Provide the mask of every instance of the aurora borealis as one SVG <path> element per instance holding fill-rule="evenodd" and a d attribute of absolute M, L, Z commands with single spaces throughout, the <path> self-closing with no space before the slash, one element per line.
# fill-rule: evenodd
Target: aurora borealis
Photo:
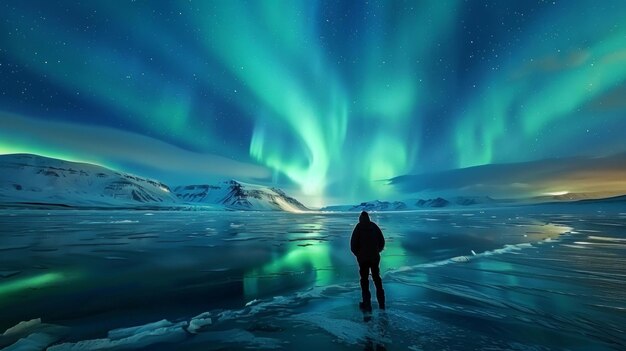
<path fill-rule="evenodd" d="M 408 174 L 426 174 L 491 164 L 511 164 L 546 160 L 606 157 L 626 152 L 626 2 L 622 1 L 309 1 L 267 1 L 3 1 L 0 12 L 0 153 L 25 152 L 92 162 L 157 178 L 172 184 L 206 181 L 212 177 L 229 177 L 282 186 L 312 205 L 395 197 L 397 189 L 385 181 Z M 598 191 L 619 190 L 614 176 L 609 183 L 593 188 Z M 557 190 L 577 191 L 564 183 Z M 525 192 L 545 191 L 528 187 Z"/>

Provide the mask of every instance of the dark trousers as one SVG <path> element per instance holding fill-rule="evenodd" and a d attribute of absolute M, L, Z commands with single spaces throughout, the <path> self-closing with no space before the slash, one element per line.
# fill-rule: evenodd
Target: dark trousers
<path fill-rule="evenodd" d="M 385 300 L 385 296 L 381 278 L 379 265 L 380 261 L 380 256 L 376 257 L 368 258 L 358 258 L 360 280 L 360 284 L 362 292 L 362 301 L 367 304 L 371 304 L 371 296 L 369 288 L 369 274 L 371 270 L 372 279 L 376 288 L 376 295 L 378 303 L 384 306 Z"/>

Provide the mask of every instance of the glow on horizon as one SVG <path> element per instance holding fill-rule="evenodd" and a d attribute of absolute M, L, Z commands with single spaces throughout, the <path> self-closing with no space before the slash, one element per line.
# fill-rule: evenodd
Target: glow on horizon
<path fill-rule="evenodd" d="M 544 193 L 544 195 L 553 196 L 560 196 L 564 195 L 569 194 L 569 191 L 556 191 L 554 192 L 548 192 Z"/>

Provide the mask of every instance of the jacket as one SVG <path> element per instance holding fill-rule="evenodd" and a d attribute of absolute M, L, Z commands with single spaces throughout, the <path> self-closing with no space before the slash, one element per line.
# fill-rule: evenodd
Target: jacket
<path fill-rule="evenodd" d="M 362 214 L 357 225 L 355 227 L 352 234 L 350 245 L 352 253 L 359 259 L 377 258 L 380 257 L 380 252 L 384 249 L 385 241 L 381 230 L 376 223 L 370 221 L 366 212 L 365 216 Z"/>

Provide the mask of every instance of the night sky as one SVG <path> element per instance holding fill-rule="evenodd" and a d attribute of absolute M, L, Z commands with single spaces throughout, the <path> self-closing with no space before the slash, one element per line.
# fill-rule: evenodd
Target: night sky
<path fill-rule="evenodd" d="M 313 1 L 21 1 L 0 2 L 0 154 L 22 152 L 94 163 L 158 179 L 172 185 L 207 182 L 228 178 L 283 187 L 309 205 L 399 198 L 399 191 L 436 192 L 442 190 L 492 196 L 536 195 L 548 192 L 581 191 L 625 192 L 624 165 L 615 165 L 626 151 L 626 1 Z M 436 175 L 472 167 L 485 171 L 468 183 L 424 187 L 429 174 Z M 409 174 L 419 175 L 410 186 L 387 185 L 389 179 Z M 517 180 L 518 172 L 501 171 L 509 165 L 516 170 L 523 164 L 531 175 Z M 564 172 L 544 172 L 557 163 Z M 489 187 L 490 180 L 501 175 L 496 186 Z M 492 175 L 492 164 L 504 164 Z"/>

